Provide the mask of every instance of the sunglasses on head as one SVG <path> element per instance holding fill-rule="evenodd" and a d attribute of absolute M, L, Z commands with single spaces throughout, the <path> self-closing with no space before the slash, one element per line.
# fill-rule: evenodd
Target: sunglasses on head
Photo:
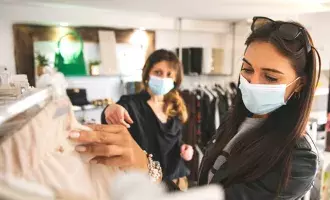
<path fill-rule="evenodd" d="M 275 27 L 276 34 L 281 40 L 289 42 L 293 42 L 293 41 L 297 40 L 302 41 L 301 46 L 306 48 L 306 52 L 308 53 L 312 50 L 312 46 L 309 41 L 305 28 L 296 24 L 289 22 L 285 22 L 275 21 L 271 19 L 264 17 L 254 17 L 253 20 L 251 27 L 252 32 L 254 32 L 263 27 L 266 25 L 271 25 Z M 290 51 L 294 53 L 300 50 L 293 50 L 287 46 L 285 47 Z M 303 41 L 301 39 L 302 37 Z"/>

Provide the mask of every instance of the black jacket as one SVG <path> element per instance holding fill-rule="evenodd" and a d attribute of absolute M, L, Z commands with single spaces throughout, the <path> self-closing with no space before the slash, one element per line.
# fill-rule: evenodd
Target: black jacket
<path fill-rule="evenodd" d="M 189 171 L 180 155 L 180 151 L 183 125 L 177 117 L 170 118 L 165 124 L 159 120 L 147 102 L 150 98 L 150 96 L 147 92 L 143 91 L 141 93 L 130 95 L 123 95 L 117 103 L 125 108 L 134 122 L 129 129 L 129 131 L 134 139 L 142 149 L 153 155 L 153 159 L 160 162 L 163 172 L 163 179 L 167 179 L 171 180 L 189 175 Z M 101 117 L 102 124 L 106 124 L 105 116 L 103 110 Z"/>
<path fill-rule="evenodd" d="M 279 196 L 277 196 L 278 192 L 279 181 L 281 180 L 281 175 L 283 168 L 279 165 L 260 178 L 252 182 L 248 182 L 231 185 L 231 186 L 225 189 L 226 200 L 300 200 L 305 194 L 305 193 L 311 189 L 317 171 L 318 159 L 316 148 L 308 135 L 299 140 L 296 144 L 292 159 L 292 165 L 291 176 L 289 180 L 288 185 L 284 191 L 280 191 Z M 210 183 L 219 183 L 226 178 L 227 174 L 226 166 L 224 164 L 215 174 Z M 204 170 L 203 164 L 213 144 L 212 142 L 207 149 L 201 165 L 199 177 L 200 179 L 200 185 L 205 184 L 205 178 L 203 183 L 202 179 L 208 176 L 208 170 Z M 213 137 L 216 139 L 217 135 Z"/>

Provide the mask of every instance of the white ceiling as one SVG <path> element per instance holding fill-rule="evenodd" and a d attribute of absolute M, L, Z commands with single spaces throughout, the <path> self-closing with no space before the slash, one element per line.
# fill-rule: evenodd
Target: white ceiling
<path fill-rule="evenodd" d="M 180 17 L 194 19 L 207 19 L 211 20 L 228 19 L 243 19 L 258 15 L 269 16 L 290 16 L 303 13 L 312 12 L 325 11 L 330 9 L 329 4 L 330 0 L 28 0 L 0 0 L 0 2 L 35 3 L 62 4 L 98 8 L 103 9 L 120 10 L 134 12 L 146 12 L 168 17 Z"/>

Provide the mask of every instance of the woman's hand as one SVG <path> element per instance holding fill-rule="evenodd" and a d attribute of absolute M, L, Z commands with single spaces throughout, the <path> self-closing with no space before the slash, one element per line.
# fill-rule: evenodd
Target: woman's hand
<path fill-rule="evenodd" d="M 186 161 L 190 161 L 193 157 L 194 151 L 192 146 L 185 144 L 184 143 L 181 147 L 181 157 Z"/>
<path fill-rule="evenodd" d="M 93 163 L 97 163 L 117 167 L 124 170 L 127 169 L 137 169 L 147 171 L 148 159 L 145 152 L 144 152 L 131 136 L 127 129 L 121 125 L 102 125 L 94 124 L 92 125 L 87 125 L 94 131 L 75 131 L 70 133 L 69 137 L 73 140 L 83 143 L 88 143 L 84 145 L 80 145 L 76 147 L 76 151 L 83 154 L 91 154 L 96 156 L 89 162 Z"/>
<path fill-rule="evenodd" d="M 129 114 L 125 108 L 120 105 L 116 104 L 112 104 L 108 106 L 105 111 L 105 118 L 108 124 L 122 125 L 128 128 L 130 128 L 130 124 L 134 123 L 133 122 L 133 121 L 129 115 Z"/>

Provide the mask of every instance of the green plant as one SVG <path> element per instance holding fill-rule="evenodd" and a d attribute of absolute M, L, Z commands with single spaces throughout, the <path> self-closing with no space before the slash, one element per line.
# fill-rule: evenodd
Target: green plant
<path fill-rule="evenodd" d="M 48 66 L 49 64 L 49 60 L 46 56 L 39 53 L 36 53 L 36 57 L 35 58 L 38 65 L 39 66 Z"/>

